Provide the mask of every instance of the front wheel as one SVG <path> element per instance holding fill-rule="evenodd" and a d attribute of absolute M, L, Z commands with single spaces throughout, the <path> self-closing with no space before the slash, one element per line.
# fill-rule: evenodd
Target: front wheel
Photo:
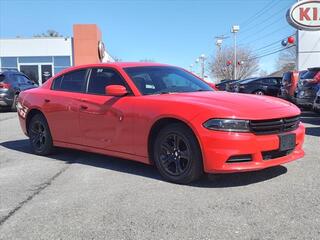
<path fill-rule="evenodd" d="M 259 95 L 264 95 L 266 94 L 262 91 L 260 90 L 256 90 L 258 91 L 253 92 L 254 94 Z"/>
<path fill-rule="evenodd" d="M 17 104 L 18 94 L 15 94 L 14 97 L 13 102 L 11 106 L 11 111 L 15 112 L 16 110 L 17 112 Z"/>
<path fill-rule="evenodd" d="M 38 115 L 33 116 L 31 120 L 28 128 L 28 132 L 31 146 L 34 152 L 38 155 L 49 155 L 53 150 L 53 143 L 52 138 L 49 127 L 46 120 L 44 116 L 40 114 L 36 114 Z"/>
<path fill-rule="evenodd" d="M 202 156 L 198 142 L 192 131 L 184 125 L 179 123 L 177 124 L 171 124 L 161 130 L 156 139 L 153 149 L 153 155 L 155 163 L 161 175 L 168 181 L 183 184 L 187 184 L 198 179 L 203 173 Z"/>

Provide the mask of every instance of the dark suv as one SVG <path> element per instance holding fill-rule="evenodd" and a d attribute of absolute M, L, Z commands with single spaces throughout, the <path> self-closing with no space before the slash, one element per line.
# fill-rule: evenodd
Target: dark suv
<path fill-rule="evenodd" d="M 299 82 L 298 81 L 298 86 L 295 93 L 295 102 L 298 106 L 305 107 L 312 107 L 315 100 L 317 91 L 320 89 L 320 67 L 318 68 L 309 68 L 308 71 L 301 76 Z"/>
<path fill-rule="evenodd" d="M 234 84 L 234 88 L 233 90 L 234 92 L 243 93 L 248 93 L 252 94 L 263 95 L 278 96 L 280 89 L 282 77 L 265 77 L 263 78 L 253 78 L 239 81 Z"/>
<path fill-rule="evenodd" d="M 20 92 L 25 90 L 37 87 L 38 86 L 25 75 L 22 73 L 15 70 L 3 70 L 5 71 L 0 71 L 0 109 L 6 108 L 10 109 L 14 111 L 16 110 L 16 102 L 18 96 Z"/>

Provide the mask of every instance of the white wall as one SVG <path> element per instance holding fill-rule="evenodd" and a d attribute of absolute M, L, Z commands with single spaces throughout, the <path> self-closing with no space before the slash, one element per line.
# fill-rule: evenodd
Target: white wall
<path fill-rule="evenodd" d="M 19 38 L 14 39 L 0 39 L 0 57 L 14 57 L 35 56 L 72 56 L 72 38 L 31 38 L 27 39 Z"/>
<path fill-rule="evenodd" d="M 297 34 L 298 43 L 297 46 L 297 56 L 298 70 L 304 70 L 311 67 L 320 67 L 320 31 L 301 31 L 299 30 Z"/>

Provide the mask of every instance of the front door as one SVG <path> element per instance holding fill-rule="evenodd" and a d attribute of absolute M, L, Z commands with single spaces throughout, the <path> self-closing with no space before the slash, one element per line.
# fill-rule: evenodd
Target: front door
<path fill-rule="evenodd" d="M 39 80 L 39 70 L 38 65 L 20 65 L 20 71 L 26 75 L 33 81 L 39 85 L 40 81 Z"/>
<path fill-rule="evenodd" d="M 133 153 L 133 149 L 132 145 L 133 141 L 133 120 L 135 116 L 133 112 L 134 105 L 133 107 L 134 96 L 115 97 L 111 96 L 106 96 L 105 91 L 105 87 L 109 85 L 122 85 L 127 87 L 124 80 L 122 78 L 115 70 L 106 68 L 94 68 L 90 75 L 86 97 L 83 100 L 80 107 L 80 128 L 83 135 L 84 144 L 88 146 L 125 153 Z"/>

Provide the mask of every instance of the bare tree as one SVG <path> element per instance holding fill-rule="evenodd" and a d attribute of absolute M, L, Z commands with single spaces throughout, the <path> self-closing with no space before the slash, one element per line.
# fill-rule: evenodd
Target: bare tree
<path fill-rule="evenodd" d="M 141 59 L 140 62 L 155 62 L 155 60 L 147 58 L 143 59 Z"/>
<path fill-rule="evenodd" d="M 218 51 L 216 55 L 212 59 L 212 60 L 208 62 L 208 67 L 209 71 L 215 78 L 219 80 L 226 79 L 234 79 L 234 66 L 233 62 L 227 67 L 227 61 L 233 61 L 234 58 L 234 51 L 232 47 L 228 47 Z M 237 74 L 236 79 L 243 79 L 251 76 L 256 73 L 259 69 L 259 60 L 254 55 L 250 49 L 244 48 L 237 48 Z"/>
<path fill-rule="evenodd" d="M 36 34 L 32 36 L 36 38 L 47 37 L 64 37 L 56 31 L 54 30 L 49 29 L 49 31 L 48 29 L 45 33 L 37 34 Z"/>
<path fill-rule="evenodd" d="M 281 52 L 280 52 L 277 63 L 276 64 L 276 68 L 278 71 L 285 72 L 290 71 L 296 69 L 296 46 L 294 46 L 289 48 L 288 48 L 285 50 Z"/>

